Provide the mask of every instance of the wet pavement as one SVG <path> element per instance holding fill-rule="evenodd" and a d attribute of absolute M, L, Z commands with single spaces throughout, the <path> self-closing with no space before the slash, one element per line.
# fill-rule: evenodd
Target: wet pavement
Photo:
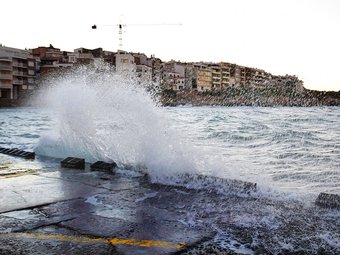
<path fill-rule="evenodd" d="M 223 196 L 204 190 L 196 190 L 180 187 L 151 184 L 145 175 L 123 169 L 114 174 L 85 170 L 78 170 L 59 168 L 43 168 L 25 169 L 10 165 L 0 164 L 0 254 L 337 254 L 340 249 L 340 215 L 334 210 L 321 209 L 314 206 L 306 206 L 299 202 L 274 201 L 256 196 L 238 195 Z M 327 238 L 322 236 L 328 234 Z"/>
<path fill-rule="evenodd" d="M 183 204 L 156 207 L 148 203 L 148 199 L 171 192 L 177 192 L 167 187 L 152 187 L 148 185 L 145 176 L 138 174 L 134 177 L 124 175 L 57 168 L 45 170 L 43 169 L 31 171 L 15 170 L 10 171 L 2 167 L 3 172 L 8 171 L 0 177 L 0 254 L 171 254 L 212 235 L 211 231 L 198 228 L 188 228 L 185 224 L 180 222 L 185 213 Z"/>

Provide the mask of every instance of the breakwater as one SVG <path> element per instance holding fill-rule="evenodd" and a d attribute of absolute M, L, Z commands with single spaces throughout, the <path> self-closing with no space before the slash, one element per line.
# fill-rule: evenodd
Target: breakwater
<path fill-rule="evenodd" d="M 303 107 L 312 106 L 340 106 L 340 92 L 326 91 L 317 91 L 304 89 L 303 91 L 299 91 L 289 88 L 242 88 L 230 88 L 223 91 L 207 91 L 203 92 L 191 91 L 181 91 L 165 90 L 162 92 L 161 99 L 162 104 L 166 106 L 190 105 L 197 106 L 207 106 L 211 105 L 224 106 L 263 106 L 267 107 L 278 106 L 299 106 Z"/>

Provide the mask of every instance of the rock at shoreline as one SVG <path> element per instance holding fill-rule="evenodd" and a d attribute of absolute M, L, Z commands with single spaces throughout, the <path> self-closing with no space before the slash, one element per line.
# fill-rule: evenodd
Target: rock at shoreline
<path fill-rule="evenodd" d="M 299 106 L 303 107 L 310 106 L 340 106 L 340 92 L 330 92 L 306 90 L 299 92 L 295 90 L 287 88 L 244 88 L 232 88 L 222 91 L 207 91 L 203 92 L 191 91 L 174 91 L 168 90 L 163 92 L 161 97 L 163 105 L 168 106 L 186 105 L 201 106 L 209 106 L 213 105 L 218 106 L 262 106 L 266 107 L 279 106 Z"/>

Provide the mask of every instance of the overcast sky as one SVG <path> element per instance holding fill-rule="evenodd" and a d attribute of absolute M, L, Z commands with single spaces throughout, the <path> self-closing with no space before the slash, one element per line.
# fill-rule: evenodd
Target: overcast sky
<path fill-rule="evenodd" d="M 123 35 L 123 50 L 145 53 L 149 56 L 153 54 L 165 61 L 169 60 L 227 62 L 263 69 L 274 74 L 284 75 L 289 74 L 296 75 L 305 82 L 305 87 L 320 90 L 340 90 L 340 1 L 336 0 L 173 0 L 98 0 L 94 1 L 84 0 L 80 1 L 64 0 L 53 1 L 41 0 L 9 0 L 0 2 L 0 43 L 8 47 L 29 48 L 52 45 L 63 50 L 72 51 L 76 48 L 83 47 L 91 49 L 101 47 L 105 50 L 115 51 L 119 48 L 118 23 L 126 24 Z M 97 24 L 97 30 L 90 29 L 92 24 Z M 183 25 L 168 25 L 180 23 Z"/>

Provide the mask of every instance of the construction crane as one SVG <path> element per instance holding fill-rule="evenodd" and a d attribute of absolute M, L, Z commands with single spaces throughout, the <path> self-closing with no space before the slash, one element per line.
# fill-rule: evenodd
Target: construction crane
<path fill-rule="evenodd" d="M 122 51 L 123 45 L 123 27 L 130 26 L 180 26 L 183 24 L 179 23 L 169 23 L 151 24 L 127 24 L 117 23 L 119 24 L 109 25 L 98 25 L 99 26 L 109 26 L 114 27 L 112 26 L 117 26 L 119 30 L 118 31 L 119 37 L 118 35 L 119 41 L 119 47 Z M 93 26 L 92 24 L 92 29 L 97 29 L 97 26 L 95 23 Z"/>

